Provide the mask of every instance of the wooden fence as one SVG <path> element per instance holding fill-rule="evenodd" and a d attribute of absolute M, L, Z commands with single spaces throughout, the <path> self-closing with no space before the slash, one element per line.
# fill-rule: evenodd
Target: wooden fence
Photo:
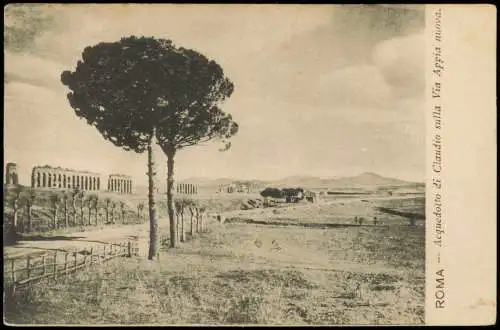
<path fill-rule="evenodd" d="M 131 257 L 138 254 L 138 247 L 136 242 L 130 241 L 122 243 L 100 243 L 81 250 L 68 251 L 58 250 L 40 253 L 32 253 L 18 257 L 4 258 L 4 286 L 14 291 L 16 287 L 22 286 L 46 278 L 51 278 L 55 279 L 61 276 L 64 276 L 79 269 L 85 268 L 95 264 L 99 264 L 118 257 Z"/>

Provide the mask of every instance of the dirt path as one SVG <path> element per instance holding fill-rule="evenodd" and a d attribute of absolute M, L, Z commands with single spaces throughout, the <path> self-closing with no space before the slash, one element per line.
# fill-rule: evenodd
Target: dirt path
<path fill-rule="evenodd" d="M 56 249 L 65 250 L 69 250 L 77 248 L 82 248 L 100 242 L 112 242 L 123 241 L 130 238 L 136 237 L 140 238 L 145 237 L 149 234 L 149 223 L 144 224 L 130 225 L 121 227 L 107 228 L 100 230 L 81 232 L 75 232 L 53 237 L 48 236 L 34 240 L 22 240 L 12 246 L 8 246 L 4 247 L 4 257 L 13 257 L 35 252 L 39 252 L 42 250 L 52 250 Z"/>

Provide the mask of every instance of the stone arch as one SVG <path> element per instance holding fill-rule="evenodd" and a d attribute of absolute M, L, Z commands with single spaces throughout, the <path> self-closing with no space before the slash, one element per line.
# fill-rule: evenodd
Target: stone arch
<path fill-rule="evenodd" d="M 86 176 L 84 176 L 84 189 L 87 190 L 88 190 L 88 177 Z"/>
<path fill-rule="evenodd" d="M 46 173 L 44 171 L 42 174 L 42 187 L 46 187 L 47 183 Z"/>
<path fill-rule="evenodd" d="M 100 190 L 100 178 L 97 178 L 97 190 Z"/>
<path fill-rule="evenodd" d="M 58 174 L 58 187 L 61 188 L 62 186 L 62 175 L 60 174 Z"/>
<path fill-rule="evenodd" d="M 48 175 L 48 183 L 47 185 L 49 188 L 52 187 L 52 176 L 49 172 Z"/>
<path fill-rule="evenodd" d="M 37 171 L 36 176 L 36 181 L 37 187 L 40 187 L 41 183 L 41 176 L 40 172 Z"/>
<path fill-rule="evenodd" d="M 66 174 L 63 174 L 63 188 L 67 188 L 67 179 Z"/>

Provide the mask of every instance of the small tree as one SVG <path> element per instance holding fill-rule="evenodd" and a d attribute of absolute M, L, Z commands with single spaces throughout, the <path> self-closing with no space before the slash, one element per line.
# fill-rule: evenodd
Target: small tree
<path fill-rule="evenodd" d="M 30 188 L 27 192 L 26 203 L 27 214 L 28 220 L 28 232 L 32 232 L 33 228 L 33 224 L 32 209 L 35 203 L 36 195 L 34 190 Z"/>
<path fill-rule="evenodd" d="M 85 204 L 87 208 L 88 214 L 87 219 L 89 227 L 91 224 L 92 226 L 91 219 L 91 211 L 93 208 L 94 199 L 94 195 L 89 195 L 86 200 L 85 203 Z"/>
<path fill-rule="evenodd" d="M 111 223 L 114 224 L 115 224 L 115 210 L 117 205 L 116 202 L 112 202 L 111 205 Z"/>
<path fill-rule="evenodd" d="M 80 225 L 85 225 L 84 212 L 85 201 L 84 203 L 85 192 L 82 190 L 80 190 L 77 197 L 80 199 L 80 216 L 81 218 Z"/>
<path fill-rule="evenodd" d="M 11 206 L 13 210 L 13 228 L 15 233 L 19 230 L 19 226 L 18 219 L 19 211 L 22 207 L 21 202 L 21 196 L 22 189 L 18 186 L 14 186 L 16 187 L 12 190 L 11 205 Z"/>
<path fill-rule="evenodd" d="M 261 190 L 260 195 L 264 198 L 264 202 L 265 206 L 268 206 L 270 197 L 271 198 L 276 199 L 285 197 L 284 196 L 284 194 L 282 190 L 278 188 L 266 187 L 262 192 Z"/>
<path fill-rule="evenodd" d="M 142 223 L 142 212 L 144 208 L 144 203 L 140 202 L 137 206 L 137 218 L 139 223 Z"/>
<path fill-rule="evenodd" d="M 93 207 L 95 215 L 95 225 L 97 226 L 99 221 L 98 218 L 98 212 L 99 196 L 96 194 L 95 193 L 93 200 Z"/>
<path fill-rule="evenodd" d="M 176 200 L 174 201 L 175 221 L 175 229 L 176 241 L 180 241 L 180 224 L 181 220 L 182 204 L 180 200 Z"/>
<path fill-rule="evenodd" d="M 59 207 L 60 207 L 61 197 L 57 192 L 55 192 L 50 195 L 50 201 L 53 213 L 53 229 L 57 229 L 58 225 L 57 222 Z"/>
<path fill-rule="evenodd" d="M 74 188 L 71 193 L 71 197 L 73 213 L 73 225 L 76 226 L 77 226 L 77 207 L 76 202 L 80 192 L 79 188 Z"/>
<path fill-rule="evenodd" d="M 111 202 L 110 198 L 106 198 L 105 201 L 105 215 L 106 219 L 105 217 L 106 224 L 110 223 L 109 218 L 109 211 Z"/>
<path fill-rule="evenodd" d="M 193 236 L 194 234 L 194 217 L 196 213 L 195 209 L 197 208 L 197 205 L 195 201 L 193 200 L 191 200 L 187 206 L 190 213 L 190 235 Z"/>
<path fill-rule="evenodd" d="M 125 203 L 122 201 L 120 201 L 120 205 L 121 217 L 122 224 L 125 224 Z"/>
<path fill-rule="evenodd" d="M 206 207 L 204 206 L 199 206 L 200 222 L 200 231 L 203 232 L 205 230 L 206 226 L 205 220 L 206 218 Z"/>
<path fill-rule="evenodd" d="M 64 219 L 65 228 L 68 228 L 69 226 L 69 211 L 68 204 L 69 196 L 65 193 L 63 193 L 62 198 L 63 205 Z"/>

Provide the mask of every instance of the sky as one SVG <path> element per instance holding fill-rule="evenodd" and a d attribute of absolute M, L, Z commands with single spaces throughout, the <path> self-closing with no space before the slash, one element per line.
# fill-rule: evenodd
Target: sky
<path fill-rule="evenodd" d="M 32 166 L 45 164 L 109 174 L 120 173 L 131 175 L 136 184 L 147 184 L 147 155 L 121 149 L 104 139 L 97 130 L 75 115 L 66 98 L 68 91 L 60 81 L 61 71 L 74 69 L 84 48 L 104 41 L 111 42 L 126 36 L 150 36 L 171 39 L 176 45 L 194 49 L 219 63 L 235 86 L 234 94 L 221 106 L 241 126 L 238 134 L 232 138 L 232 148 L 220 153 L 221 143 L 213 141 L 181 151 L 176 155 L 175 174 L 176 179 L 195 177 L 273 180 L 293 175 L 312 175 L 327 178 L 371 172 L 407 180 L 423 181 L 425 175 L 424 70 L 424 9 L 415 6 L 349 5 L 164 5 L 48 5 L 7 7 L 5 16 L 4 161 L 18 163 L 21 184 L 29 184 Z M 156 161 L 159 178 L 166 178 L 166 157 L 156 148 Z"/>

